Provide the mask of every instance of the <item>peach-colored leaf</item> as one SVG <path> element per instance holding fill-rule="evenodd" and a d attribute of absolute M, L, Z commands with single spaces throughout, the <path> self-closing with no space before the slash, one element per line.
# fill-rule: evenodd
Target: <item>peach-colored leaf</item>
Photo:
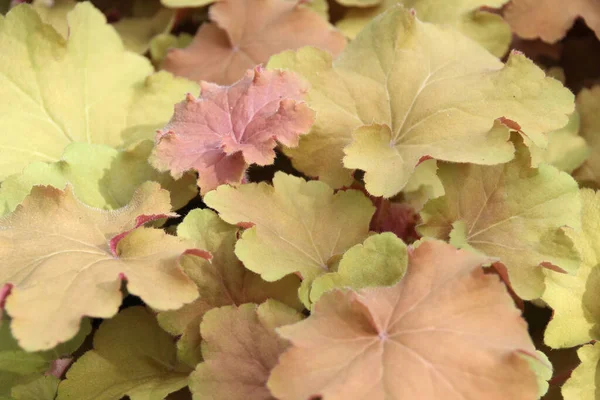
<path fill-rule="evenodd" d="M 201 95 L 197 99 L 190 95 L 182 102 L 175 106 L 175 113 L 168 125 L 157 133 L 155 149 L 151 157 L 152 164 L 159 170 L 170 170 L 173 177 L 179 177 L 188 170 L 196 170 L 199 174 L 198 184 L 204 193 L 224 183 L 240 183 L 248 164 L 269 165 L 274 161 L 276 141 L 292 148 L 297 146 L 299 135 L 307 133 L 313 122 L 313 113 L 302 100 L 308 86 L 294 73 L 286 71 L 267 71 L 257 66 L 254 70 L 249 70 L 244 78 L 231 86 L 221 86 L 204 82 L 201 85 Z"/>
<path fill-rule="evenodd" d="M 224 84 L 230 84 L 241 78 L 246 70 L 266 61 L 272 55 L 288 49 L 296 49 L 308 45 L 317 47 L 337 55 L 344 47 L 346 43 L 345 37 L 318 14 L 309 8 L 304 0 L 219 0 L 210 9 L 210 18 L 212 22 L 203 24 L 197 33 L 191 45 L 184 49 L 172 49 L 164 60 L 163 67 L 174 74 L 198 81 L 204 80 Z"/>
<path fill-rule="evenodd" d="M 14 212 L 0 218 L 0 286 L 12 287 L 6 299 L 6 311 L 12 317 L 11 329 L 20 346 L 27 351 L 45 350 L 68 340 L 78 332 L 81 318 L 85 316 L 108 318 L 116 314 L 122 301 L 121 284 L 126 279 L 128 291 L 140 297 L 150 306 L 159 310 L 176 309 L 194 300 L 198 295 L 197 285 L 180 269 L 180 256 L 194 245 L 182 239 L 168 235 L 163 230 L 141 226 L 146 222 L 173 215 L 170 211 L 169 192 L 160 188 L 159 183 L 147 182 L 136 191 L 129 205 L 117 210 L 106 211 L 89 207 L 76 198 L 70 185 L 64 191 L 48 186 L 35 186 L 31 193 Z M 209 256 L 197 250 L 189 250 L 193 255 Z"/>
<path fill-rule="evenodd" d="M 577 18 L 582 17 L 588 26 L 595 32 L 597 37 L 600 38 L 600 3 L 596 0 L 512 0 L 505 10 L 504 15 L 514 32 L 523 38 L 530 39 L 541 38 L 544 42 L 555 43 L 564 37 Z"/>
<path fill-rule="evenodd" d="M 276 364 L 279 357 L 290 343 L 276 334 L 275 329 L 281 326 L 298 322 L 303 316 L 295 310 L 273 300 L 268 300 L 258 306 L 251 304 L 244 304 L 238 307 L 230 306 L 213 309 L 204 316 L 200 328 L 203 339 L 202 352 L 204 360 L 190 376 L 190 388 L 195 400 L 275 400 L 266 386 L 270 371 Z"/>
<path fill-rule="evenodd" d="M 283 354 L 271 374 L 267 385 L 279 400 L 306 399 L 320 397 L 329 400 L 348 399 L 359 400 L 439 400 L 533 400 L 537 398 L 536 377 L 521 354 L 534 355 L 535 349 L 528 335 L 526 324 L 497 276 L 484 274 L 481 264 L 490 261 L 479 255 L 456 249 L 442 241 L 422 242 L 410 256 L 407 273 L 399 283 L 392 287 L 365 289 L 358 292 L 334 290 L 323 295 L 316 304 L 312 315 L 304 321 L 278 329 L 279 334 L 292 341 L 292 347 Z"/>

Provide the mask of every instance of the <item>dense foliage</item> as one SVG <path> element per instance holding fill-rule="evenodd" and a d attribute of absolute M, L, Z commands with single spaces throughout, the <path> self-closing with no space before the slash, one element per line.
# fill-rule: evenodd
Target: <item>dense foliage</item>
<path fill-rule="evenodd" d="M 36 0 L 0 2 L 0 355 L 0 400 L 201 400 L 366 400 L 534 400 L 539 399 L 592 400 L 600 398 L 600 192 L 600 103 L 600 40 L 600 7 L 595 0 L 167 0 Z"/>

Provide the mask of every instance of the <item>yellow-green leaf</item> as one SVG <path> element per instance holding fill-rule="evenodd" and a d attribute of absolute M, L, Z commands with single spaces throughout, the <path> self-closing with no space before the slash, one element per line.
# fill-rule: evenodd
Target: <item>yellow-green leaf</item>
<path fill-rule="evenodd" d="M 562 388 L 562 394 L 565 400 L 597 400 L 599 387 L 598 378 L 600 371 L 600 342 L 581 347 L 577 352 L 580 359 L 581 363 L 572 373 L 569 379 Z"/>
<path fill-rule="evenodd" d="M 336 25 L 348 37 L 353 38 L 375 17 L 397 4 L 402 4 L 407 8 L 414 9 L 419 19 L 423 21 L 441 25 L 449 25 L 454 27 L 462 33 L 479 43 L 494 55 L 501 57 L 507 52 L 512 37 L 510 28 L 500 15 L 480 10 L 482 6 L 501 8 L 509 0 L 447 0 L 442 2 L 435 0 L 383 0 L 378 6 L 369 8 L 352 8 L 346 14 Z"/>
<path fill-rule="evenodd" d="M 310 293 L 310 299 L 312 303 L 316 302 L 324 292 L 337 288 L 351 288 L 356 290 L 376 286 L 390 286 L 398 282 L 406 271 L 408 260 L 407 246 L 393 233 L 387 232 L 367 238 L 363 244 L 358 244 L 351 248 L 343 255 L 336 272 L 327 273 L 318 277 L 313 281 Z"/>
<path fill-rule="evenodd" d="M 275 281 L 289 274 L 298 273 L 308 283 L 316 277 L 329 271 L 330 264 L 351 247 L 363 241 L 368 236 L 369 222 L 375 210 L 371 202 L 362 192 L 354 190 L 340 191 L 334 194 L 333 190 L 323 182 L 305 180 L 279 172 L 273 178 L 273 186 L 263 183 L 242 185 L 236 188 L 223 185 L 206 195 L 204 199 L 208 206 L 218 211 L 221 218 L 232 224 L 255 225 L 245 231 L 236 245 L 235 252 L 247 268 L 259 274 L 267 281 Z M 307 298 L 302 300 L 307 304 Z"/>
<path fill-rule="evenodd" d="M 373 195 L 391 197 L 404 188 L 418 163 L 425 157 L 454 162 L 467 162 L 488 165 L 510 161 L 513 156 L 513 147 L 509 140 L 509 127 L 519 125 L 520 129 L 537 146 L 546 147 L 546 133 L 565 126 L 574 108 L 573 95 L 561 83 L 551 78 L 520 53 L 512 53 L 505 65 L 476 43 L 449 27 L 440 27 L 420 21 L 409 11 L 397 6 L 374 19 L 335 61 L 325 52 L 310 47 L 272 57 L 269 68 L 287 68 L 299 72 L 309 81 L 312 87 L 307 96 L 307 102 L 318 114 L 311 133 L 302 138 L 297 148 L 285 150 L 299 170 L 310 176 L 317 176 L 336 188 L 351 183 L 351 169 L 365 170 L 366 189 Z"/>
<path fill-rule="evenodd" d="M 186 386 L 190 369 L 177 360 L 175 345 L 170 335 L 159 328 L 154 316 L 142 307 L 132 307 L 124 310 L 112 319 L 105 321 L 94 335 L 94 350 L 89 351 L 76 361 L 67 373 L 67 379 L 60 383 L 57 400 L 115 400 L 127 395 L 132 400 L 162 400 L 169 394 Z"/>
<path fill-rule="evenodd" d="M 291 275 L 276 282 L 266 282 L 258 275 L 244 267 L 234 254 L 234 248 L 237 241 L 238 228 L 223 222 L 212 210 L 192 210 L 177 228 L 177 236 L 190 240 L 197 248 L 210 252 L 213 257 L 209 260 L 198 257 L 187 258 L 182 261 L 183 269 L 198 287 L 199 298 L 177 310 L 158 313 L 158 320 L 162 328 L 174 335 L 181 335 L 177 345 L 180 358 L 193 367 L 201 361 L 200 346 L 200 322 L 206 312 L 216 307 L 249 303 L 261 303 L 270 298 L 276 299 L 300 310 L 303 308 L 298 299 L 297 293 L 300 282 L 298 277 Z"/>
<path fill-rule="evenodd" d="M 177 79 L 165 72 L 152 75 L 153 68 L 147 59 L 124 50 L 121 40 L 113 27 L 107 24 L 104 16 L 89 3 L 78 3 L 74 10 L 68 14 L 69 36 L 67 40 L 50 25 L 43 23 L 35 10 L 29 5 L 21 5 L 13 9 L 0 23 L 0 53 L 12 55 L 0 59 L 0 123 L 4 131 L 0 139 L 0 179 L 18 172 L 32 161 L 57 162 L 65 147 L 72 142 L 87 142 L 122 147 L 140 140 L 152 138 L 156 129 L 162 126 L 172 116 L 173 104 L 187 92 L 198 90 L 196 85 L 183 79 Z"/>
<path fill-rule="evenodd" d="M 147 160 L 153 146 L 152 141 L 144 141 L 134 148 L 120 151 L 108 146 L 82 143 L 72 143 L 67 146 L 60 161 L 54 163 L 36 162 L 29 164 L 22 173 L 10 176 L 3 181 L 0 190 L 0 215 L 13 211 L 30 192 L 33 185 L 49 185 L 62 189 L 68 182 L 72 184 L 75 195 L 84 203 L 95 208 L 114 209 L 125 206 L 131 199 L 136 188 L 148 180 L 158 182 L 171 193 L 171 200 L 174 209 L 179 209 L 189 202 L 197 193 L 196 179 L 191 173 L 176 181 L 168 173 L 160 173 L 150 166 Z"/>
<path fill-rule="evenodd" d="M 588 189 L 582 189 L 581 193 L 582 211 L 582 229 L 577 231 L 569 230 L 568 232 L 582 258 L 582 262 L 576 274 L 565 274 L 545 269 L 546 281 L 546 288 L 541 298 L 554 310 L 553 317 L 546 328 L 544 340 L 547 345 L 553 348 L 573 347 L 594 340 L 600 340 L 600 330 L 598 326 L 600 320 L 600 194 Z"/>
<path fill-rule="evenodd" d="M 577 183 L 567 174 L 543 163 L 538 169 L 530 168 L 530 159 L 525 147 L 520 145 L 516 160 L 509 163 L 497 166 L 478 166 L 470 164 L 441 164 L 437 173 L 444 184 L 445 196 L 427 202 L 421 214 L 424 224 L 417 228 L 422 235 L 448 240 L 458 248 L 470 248 L 499 259 L 507 268 L 511 286 L 519 296 L 525 299 L 537 299 L 544 291 L 544 268 L 540 264 L 548 263 L 558 267 L 569 273 L 574 273 L 579 265 L 580 257 L 562 228 L 566 226 L 576 229 L 580 228 L 581 203 Z"/>

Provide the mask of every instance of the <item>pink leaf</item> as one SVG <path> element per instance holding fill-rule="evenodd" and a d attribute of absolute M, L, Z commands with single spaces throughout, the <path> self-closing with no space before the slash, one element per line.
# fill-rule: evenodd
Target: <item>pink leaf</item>
<path fill-rule="evenodd" d="M 274 149 L 278 142 L 290 147 L 298 146 L 299 135 L 308 132 L 313 122 L 313 113 L 302 100 L 308 88 L 306 84 L 294 73 L 286 71 L 269 71 L 257 67 L 246 73 L 245 77 L 231 86 L 222 86 L 203 82 L 201 96 L 196 99 L 190 95 L 182 102 L 176 105 L 174 115 L 166 127 L 157 133 L 155 149 L 151 158 L 153 165 L 160 170 L 170 170 L 173 177 L 178 177 L 188 170 L 196 170 L 199 174 L 198 184 L 204 193 L 226 183 L 240 183 L 249 164 L 268 165 L 274 161 L 275 154 Z"/>

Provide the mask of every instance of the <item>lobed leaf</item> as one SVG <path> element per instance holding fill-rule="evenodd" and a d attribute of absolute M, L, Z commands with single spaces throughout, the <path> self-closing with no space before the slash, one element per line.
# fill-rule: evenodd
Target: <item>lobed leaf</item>
<path fill-rule="evenodd" d="M 196 99 L 190 95 L 182 102 L 175 106 L 175 114 L 165 128 L 157 132 L 154 151 L 150 162 L 161 171 L 169 170 L 177 180 L 185 171 L 194 170 L 199 173 L 198 183 L 203 194 L 225 183 L 240 183 L 249 164 L 267 165 L 272 164 L 275 158 L 275 147 L 277 142 L 293 147 L 297 145 L 299 136 L 309 131 L 313 121 L 313 112 L 301 101 L 307 89 L 305 83 L 293 73 L 281 71 L 265 71 L 260 67 L 248 71 L 243 79 L 228 87 L 202 82 L 200 97 Z"/>
<path fill-rule="evenodd" d="M 109 318 L 117 312 L 122 296 L 120 289 L 122 281 L 127 280 L 129 292 L 139 296 L 150 306 L 160 310 L 176 309 L 198 297 L 196 285 L 181 270 L 179 260 L 182 254 L 193 247 L 189 242 L 166 234 L 161 230 L 142 227 L 145 222 L 170 216 L 169 194 L 155 183 L 146 183 L 139 188 L 128 205 L 118 210 L 106 211 L 89 207 L 77 200 L 70 185 L 63 191 L 50 187 L 37 186 L 16 210 L 0 219 L 0 285 L 11 285 L 12 289 L 6 301 L 6 310 L 12 318 L 11 329 L 20 346 L 28 351 L 48 349 L 73 337 L 79 329 L 82 316 Z M 207 256 L 196 250 L 189 250 L 195 254 Z"/>
<path fill-rule="evenodd" d="M 158 319 L 160 326 L 173 335 L 181 335 L 177 343 L 179 358 L 194 368 L 202 359 L 200 345 L 201 341 L 200 323 L 207 312 L 214 308 L 231 305 L 240 306 L 245 303 L 262 303 L 271 297 L 299 310 L 303 309 L 297 297 L 297 293 L 300 279 L 292 274 L 276 282 L 266 282 L 258 275 L 245 268 L 234 254 L 234 248 L 237 241 L 238 228 L 223 222 L 212 210 L 192 210 L 177 228 L 177 236 L 189 240 L 197 248 L 210 252 L 211 256 L 210 260 L 199 257 L 182 259 L 182 268 L 198 287 L 199 298 L 177 310 L 159 312 Z"/>
<path fill-rule="evenodd" d="M 546 276 L 545 289 L 542 298 L 553 310 L 553 316 L 546 328 L 544 340 L 547 345 L 553 348 L 573 347 L 594 340 L 600 339 L 600 297 L 598 290 L 600 286 L 600 248 L 598 244 L 600 240 L 599 230 L 600 226 L 600 194 L 588 189 L 582 189 L 581 194 L 582 209 L 581 218 L 582 229 L 575 231 L 571 230 L 567 232 L 581 256 L 582 262 L 576 274 L 564 274 L 550 270 L 544 270 Z"/>
<path fill-rule="evenodd" d="M 275 281 L 293 273 L 298 273 L 308 285 L 316 277 L 329 271 L 331 263 L 351 247 L 363 241 L 368 236 L 369 222 L 375 210 L 369 199 L 362 193 L 354 190 L 340 191 L 334 194 L 333 190 L 323 182 L 305 180 L 278 172 L 273 179 L 273 187 L 265 183 L 253 184 L 244 184 L 237 188 L 221 186 L 204 197 L 205 204 L 219 212 L 220 217 L 228 223 L 252 226 L 243 233 L 235 248 L 235 253 L 248 269 L 261 275 L 266 281 Z M 306 305 L 308 299 L 304 297 L 303 301 Z"/>
<path fill-rule="evenodd" d="M 600 343 L 596 343 L 583 346 L 578 349 L 577 353 L 582 363 L 572 372 L 571 376 L 563 386 L 561 390 L 564 400 L 593 400 L 597 399 L 598 387 L 598 376 L 600 372 L 598 367 L 600 364 Z"/>
<path fill-rule="evenodd" d="M 597 37 L 600 38 L 600 4 L 594 0 L 570 0 L 566 2 L 559 0 L 512 0 L 504 11 L 504 16 L 514 32 L 525 39 L 534 39 L 539 38 L 546 42 L 555 43 L 565 36 L 577 18 L 583 18 L 587 25 L 595 32 Z"/>
<path fill-rule="evenodd" d="M 201 325 L 201 333 L 204 339 L 202 353 L 205 361 L 197 366 L 196 370 L 190 375 L 190 386 L 194 400 L 211 399 L 250 400 L 275 400 L 266 385 L 271 370 L 277 363 L 279 356 L 289 345 L 288 341 L 278 336 L 275 331 L 276 328 L 301 321 L 302 317 L 298 312 L 275 301 L 269 300 L 260 305 L 244 304 L 238 307 L 229 306 L 213 309 L 206 314 Z"/>
<path fill-rule="evenodd" d="M 87 352 L 74 363 L 67 373 L 67 378 L 59 386 L 57 400 L 77 399 L 82 400 L 110 400 L 119 399 L 126 395 L 132 400 L 162 400 L 169 394 L 186 386 L 190 369 L 177 360 L 175 346 L 169 334 L 161 330 L 152 314 L 142 307 L 131 307 L 122 311 L 113 318 L 102 323 L 94 337 L 94 349 Z"/>
<path fill-rule="evenodd" d="M 476 41 L 497 57 L 501 57 L 507 53 L 511 39 L 511 31 L 509 26 L 500 15 L 482 10 L 483 6 L 497 8 L 502 7 L 509 0 L 452 0 L 441 2 L 434 0 L 383 0 L 375 7 L 350 9 L 336 25 L 345 35 L 354 39 L 362 29 L 374 18 L 397 4 L 401 4 L 408 9 L 413 9 L 420 20 L 442 25 L 451 25 L 465 35 Z"/>
<path fill-rule="evenodd" d="M 349 185 L 351 169 L 362 169 L 367 190 L 374 196 L 392 197 L 405 187 L 419 162 L 429 158 L 446 161 L 492 165 L 509 161 L 513 156 L 513 147 L 508 140 L 510 128 L 517 126 L 536 146 L 545 147 L 547 141 L 546 134 L 567 124 L 567 115 L 573 112 L 573 95 L 557 81 L 544 75 L 543 71 L 520 53 L 513 52 L 505 65 L 474 42 L 449 27 L 439 27 L 419 21 L 411 11 L 396 6 L 373 20 L 336 60 L 321 50 L 307 48 L 274 56 L 269 63 L 269 68 L 287 68 L 303 75 L 312 84 L 307 96 L 308 105 L 316 111 L 317 117 L 311 133 L 302 139 L 297 148 L 286 150 L 297 168 L 307 175 L 316 176 L 335 187 Z"/>
<path fill-rule="evenodd" d="M 445 195 L 427 203 L 421 213 L 423 224 L 416 228 L 422 235 L 447 240 L 459 248 L 468 248 L 498 259 L 507 269 L 511 286 L 522 299 L 535 299 L 542 295 L 544 288 L 544 266 L 552 265 L 567 273 L 574 273 L 579 266 L 580 258 L 562 227 L 580 228 L 581 203 L 577 184 L 569 175 L 543 163 L 536 169 L 530 167 L 530 159 L 525 147 L 520 144 L 516 159 L 509 163 L 497 166 L 480 166 L 469 164 L 444 164 L 439 167 L 438 174 L 444 186 Z"/>
<path fill-rule="evenodd" d="M 120 147 L 150 138 L 154 130 L 163 125 L 171 114 L 174 101 L 187 91 L 192 90 L 196 85 L 182 79 L 176 79 L 166 72 L 150 75 L 154 71 L 146 58 L 125 51 L 118 35 L 112 27 L 106 24 L 106 18 L 89 3 L 78 3 L 68 16 L 70 36 L 66 39 L 50 25 L 43 23 L 35 10 L 30 5 L 21 5 L 13 9 L 0 23 L 0 53 L 12 55 L 0 59 L 0 107 L 3 111 L 0 121 L 5 132 L 0 139 L 0 179 L 19 172 L 28 164 L 35 161 L 54 162 L 59 161 L 65 147 L 72 142 L 85 142 Z M 26 136 L 16 132 L 27 132 Z M 16 62 L 20 68 L 13 68 Z"/>
<path fill-rule="evenodd" d="M 13 211 L 30 192 L 34 185 L 49 185 L 63 189 L 67 183 L 72 184 L 75 196 L 85 204 L 95 208 L 114 209 L 125 206 L 131 199 L 138 186 L 147 181 L 155 181 L 170 192 L 171 200 L 174 209 L 180 209 L 198 194 L 194 176 L 187 174 L 175 182 L 168 174 L 157 172 L 147 161 L 154 144 L 151 141 L 147 140 L 128 150 L 117 150 L 108 146 L 82 143 L 72 143 L 67 146 L 60 160 L 54 163 L 36 162 L 30 164 L 19 174 L 11 175 L 4 180 L 0 189 L 0 215 Z"/>
<path fill-rule="evenodd" d="M 267 61 L 271 55 L 289 49 L 295 49 L 308 45 L 312 45 L 335 54 L 339 53 L 344 47 L 346 43 L 344 36 L 336 30 L 323 18 L 300 0 L 220 0 L 210 8 L 210 23 L 203 24 L 197 32 L 193 42 L 186 49 L 172 49 L 161 66 L 172 73 L 197 81 L 208 81 L 220 84 L 231 84 L 242 78 L 245 71 Z"/>
<path fill-rule="evenodd" d="M 277 329 L 280 335 L 292 342 L 292 347 L 281 356 L 268 381 L 268 386 L 275 397 L 282 400 L 321 397 L 328 399 L 413 399 L 432 400 L 442 398 L 453 399 L 535 399 L 538 391 L 535 375 L 521 353 L 535 354 L 535 350 L 527 332 L 527 328 L 505 287 L 495 275 L 485 275 L 480 265 L 489 261 L 486 257 L 456 249 L 449 245 L 435 241 L 421 243 L 410 256 L 407 273 L 399 283 L 391 287 L 364 289 L 357 292 L 336 290 L 324 294 L 317 303 L 311 316 L 299 323 Z"/>

